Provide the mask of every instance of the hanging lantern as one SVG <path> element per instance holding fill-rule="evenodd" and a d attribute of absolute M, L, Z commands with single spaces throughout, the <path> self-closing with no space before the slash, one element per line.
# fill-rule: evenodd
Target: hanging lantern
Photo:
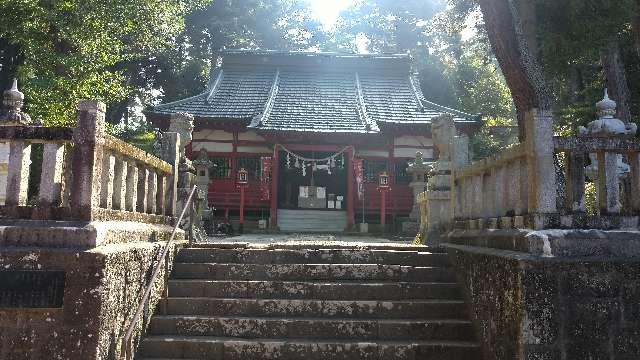
<path fill-rule="evenodd" d="M 290 155 L 287 151 L 286 160 L 286 165 L 287 169 L 290 169 L 291 165 Z"/>
<path fill-rule="evenodd" d="M 386 171 L 383 172 L 379 174 L 378 184 L 378 188 L 381 189 L 385 190 L 389 188 L 389 176 Z"/>
<path fill-rule="evenodd" d="M 300 164 L 299 159 L 297 156 L 293 156 L 295 157 L 295 168 L 300 168 Z"/>
<path fill-rule="evenodd" d="M 238 172 L 237 177 L 237 181 L 238 185 L 246 185 L 248 182 L 248 172 L 245 168 L 241 168 Z"/>

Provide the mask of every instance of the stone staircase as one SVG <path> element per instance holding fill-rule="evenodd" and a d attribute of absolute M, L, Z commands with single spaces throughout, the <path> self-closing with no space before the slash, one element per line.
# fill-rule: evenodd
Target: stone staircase
<path fill-rule="evenodd" d="M 293 247 L 235 248 L 230 244 L 181 249 L 178 255 L 169 285 L 169 297 L 166 301 L 166 315 L 155 315 L 138 352 L 137 359 L 223 359 L 227 360 L 268 359 L 311 359 L 315 360 L 366 359 L 386 360 L 403 359 L 472 360 L 481 358 L 466 308 L 445 255 L 425 247 L 381 245 L 358 249 L 328 245 L 302 249 Z"/>
<path fill-rule="evenodd" d="M 279 230 L 283 232 L 310 233 L 343 233 L 347 227 L 347 218 L 346 211 L 330 210 L 296 210 L 278 209 L 277 214 L 277 223 Z"/>

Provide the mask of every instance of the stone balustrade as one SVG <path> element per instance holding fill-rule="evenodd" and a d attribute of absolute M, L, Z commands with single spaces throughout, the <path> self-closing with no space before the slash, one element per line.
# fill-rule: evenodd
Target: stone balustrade
<path fill-rule="evenodd" d="M 453 171 L 453 210 L 455 222 L 463 222 L 465 226 L 472 229 L 479 228 L 498 228 L 498 226 L 509 227 L 513 226 L 524 227 L 524 217 L 528 212 L 529 205 L 528 200 L 529 182 L 527 155 L 522 144 L 512 148 L 498 154 Z"/>
<path fill-rule="evenodd" d="M 1 212 L 5 219 L 72 220 L 88 221 L 97 220 L 125 220 L 152 223 L 166 223 L 176 212 L 177 167 L 179 156 L 179 135 L 175 133 L 165 133 L 162 140 L 163 160 L 105 133 L 105 104 L 93 101 L 82 101 L 78 104 L 77 123 L 75 127 L 46 127 L 26 125 L 10 126 L 0 126 L 0 141 L 8 143 L 10 148 L 7 181 L 6 200 Z M 40 161 L 39 157 L 32 157 L 32 151 L 37 146 L 42 147 L 41 164 L 31 164 L 32 160 Z M 40 169 L 39 174 L 30 174 L 31 169 Z M 37 189 L 37 196 L 28 192 Z"/>

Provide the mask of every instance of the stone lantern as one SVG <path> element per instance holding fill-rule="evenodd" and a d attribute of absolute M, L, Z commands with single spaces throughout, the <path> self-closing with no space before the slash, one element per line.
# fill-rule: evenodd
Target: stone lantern
<path fill-rule="evenodd" d="M 210 175 L 210 168 L 215 165 L 209 158 L 208 152 L 205 148 L 201 148 L 199 152 L 198 156 L 192 163 L 196 171 L 196 183 L 199 188 L 205 191 L 208 187 Z"/>
<path fill-rule="evenodd" d="M 411 183 L 408 185 L 411 187 L 413 196 L 413 203 L 412 210 L 410 214 L 410 219 L 416 221 L 420 217 L 418 204 L 417 203 L 418 195 L 426 190 L 428 175 L 432 168 L 431 164 L 424 161 L 422 152 L 416 151 L 416 156 L 412 163 L 409 164 L 407 172 L 411 175 L 412 179 Z"/>
<path fill-rule="evenodd" d="M 625 123 L 621 120 L 616 118 L 617 103 L 609 98 L 607 89 L 605 91 L 604 98 L 596 104 L 598 111 L 599 118 L 587 124 L 578 128 L 578 136 L 585 138 L 629 138 L 634 136 L 637 131 L 637 125 L 633 123 Z M 614 181 L 607 185 L 607 192 L 606 211 L 609 213 L 619 213 L 621 209 L 619 190 L 619 184 L 630 172 L 630 168 L 629 164 L 625 163 L 622 154 L 604 152 L 604 169 L 608 179 L 610 175 L 614 175 Z M 589 157 L 591 164 L 585 168 L 585 173 L 586 177 L 594 181 L 598 180 L 599 176 L 599 161 L 596 153 L 589 153 Z"/>

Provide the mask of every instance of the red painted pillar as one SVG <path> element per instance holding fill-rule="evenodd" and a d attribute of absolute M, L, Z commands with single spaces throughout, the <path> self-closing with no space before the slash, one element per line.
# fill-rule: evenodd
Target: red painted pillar
<path fill-rule="evenodd" d="M 380 222 L 384 229 L 384 227 L 386 223 L 386 191 L 380 191 L 381 195 L 381 203 Z"/>
<path fill-rule="evenodd" d="M 239 218 L 240 216 L 239 222 L 241 231 L 242 233 L 244 222 L 244 216 L 245 196 L 245 186 L 241 185 L 240 188 L 240 211 Z"/>
<path fill-rule="evenodd" d="M 274 148 L 274 153 L 272 165 L 271 193 L 270 212 L 270 218 L 271 222 L 270 225 L 274 229 L 277 225 L 277 212 L 278 190 L 278 183 L 279 161 L 279 145 L 276 144 Z"/>
<path fill-rule="evenodd" d="M 354 204 L 354 172 L 353 168 L 354 148 L 350 147 L 347 151 L 347 160 L 348 158 L 347 166 L 347 191 L 346 198 L 347 220 L 347 224 L 348 228 L 353 228 L 354 224 L 355 211 Z"/>

